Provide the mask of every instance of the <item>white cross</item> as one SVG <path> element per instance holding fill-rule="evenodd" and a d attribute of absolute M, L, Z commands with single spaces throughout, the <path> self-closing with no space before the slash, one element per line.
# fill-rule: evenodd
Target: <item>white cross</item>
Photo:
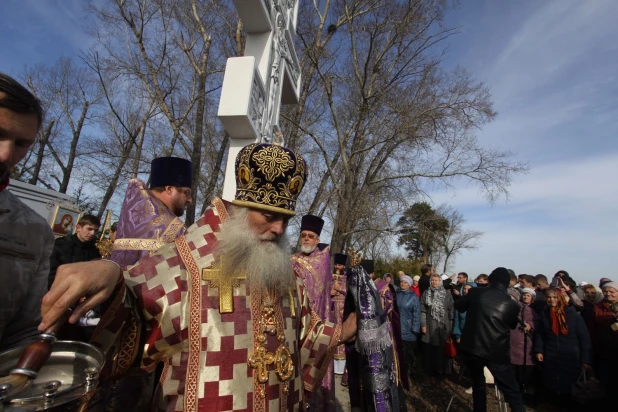
<path fill-rule="evenodd" d="M 298 104 L 300 88 L 300 66 L 293 42 L 296 26 L 299 0 L 233 0 L 247 34 L 244 57 L 228 58 L 221 94 L 218 115 L 230 137 L 230 145 L 224 182 L 223 199 L 232 200 L 235 194 L 235 158 L 242 147 L 255 142 L 272 142 L 280 135 L 279 116 L 281 104 Z"/>

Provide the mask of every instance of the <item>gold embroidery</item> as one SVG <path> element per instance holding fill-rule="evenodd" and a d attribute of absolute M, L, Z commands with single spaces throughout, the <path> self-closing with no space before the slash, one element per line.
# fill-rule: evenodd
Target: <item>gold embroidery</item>
<path fill-rule="evenodd" d="M 253 144 L 243 148 L 238 155 L 236 165 L 236 184 L 237 188 L 233 205 L 245 206 L 282 213 L 293 216 L 297 199 L 304 185 L 306 177 L 306 165 L 301 156 L 289 150 L 277 146 L 262 144 Z"/>
<path fill-rule="evenodd" d="M 258 166 L 258 170 L 264 173 L 269 181 L 272 181 L 282 175 L 293 167 L 295 163 L 288 153 L 275 146 L 267 146 L 254 153 L 252 157 Z"/>
<path fill-rule="evenodd" d="M 259 333 L 257 339 L 257 346 L 253 354 L 249 357 L 248 362 L 249 366 L 254 369 L 259 383 L 261 384 L 259 392 L 260 396 L 264 398 L 265 396 L 265 390 L 263 384 L 268 383 L 269 377 L 268 366 L 274 363 L 275 356 L 267 350 L 265 345 L 266 341 L 266 335 L 263 333 Z"/>
<path fill-rule="evenodd" d="M 245 275 L 223 277 L 220 269 L 224 258 L 222 255 L 218 262 L 213 263 L 212 268 L 206 268 L 202 270 L 202 279 L 209 282 L 209 288 L 219 288 L 219 301 L 220 304 L 219 313 L 231 313 L 234 311 L 233 302 L 233 288 L 240 285 L 239 281 L 246 279 Z"/>
<path fill-rule="evenodd" d="M 166 243 L 161 239 L 150 239 L 128 238 L 124 238 L 122 239 L 116 239 L 113 245 L 113 250 L 134 250 L 143 251 L 141 250 L 153 251 L 158 249 Z"/>
<path fill-rule="evenodd" d="M 288 394 L 288 383 L 293 374 L 294 370 L 291 354 L 285 342 L 284 327 L 282 314 L 279 307 L 275 308 L 275 304 L 279 302 L 279 298 L 275 295 L 267 294 L 260 300 L 263 302 L 260 317 L 260 330 L 256 338 L 256 346 L 253 354 L 248 358 L 248 366 L 255 370 L 256 390 L 260 398 L 264 399 L 266 395 L 265 386 L 269 379 L 268 365 L 274 365 L 274 369 L 278 379 L 283 384 L 282 391 L 284 394 Z M 278 337 L 279 346 L 274 355 L 266 347 L 267 334 Z"/>
<path fill-rule="evenodd" d="M 202 320 L 201 317 L 201 296 L 202 290 L 199 277 L 199 269 L 194 259 L 184 236 L 179 236 L 175 242 L 179 255 L 183 262 L 188 273 L 189 293 L 189 341 L 187 367 L 185 378 L 185 387 L 184 410 L 188 412 L 196 412 L 198 409 L 198 382 L 200 367 L 201 339 L 200 332 Z"/>
<path fill-rule="evenodd" d="M 228 220 L 229 216 L 226 208 L 224 203 L 220 198 L 216 197 L 215 197 L 212 202 L 212 203 L 216 210 L 220 220 L 221 220 L 221 223 L 225 223 Z"/>
<path fill-rule="evenodd" d="M 106 258 L 109 257 L 112 251 L 113 247 L 113 242 L 109 239 L 103 239 L 96 242 L 96 246 L 100 253 L 102 258 Z"/>

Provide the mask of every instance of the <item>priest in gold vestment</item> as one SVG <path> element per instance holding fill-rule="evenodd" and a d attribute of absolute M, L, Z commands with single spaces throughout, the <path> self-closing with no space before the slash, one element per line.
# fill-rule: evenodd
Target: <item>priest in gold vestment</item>
<path fill-rule="evenodd" d="M 216 199 L 199 220 L 183 235 L 125 270 L 122 277 L 115 263 L 103 260 L 62 266 L 50 291 L 43 300 L 41 329 L 47 328 L 57 320 L 67 307 L 86 296 L 75 308 L 70 318 L 72 323 L 93 305 L 103 303 L 105 312 L 92 340 L 105 351 L 108 359 L 102 380 L 120 376 L 135 364 L 145 371 L 152 370 L 158 361 L 169 358 L 169 368 L 163 373 L 162 386 L 163 400 L 159 409 L 169 411 L 289 411 L 304 410 L 308 397 L 319 385 L 338 344 L 354 337 L 357 319 L 351 316 L 342 326 L 323 320 L 313 311 L 302 280 L 292 269 L 284 233 L 307 174 L 305 160 L 291 150 L 269 144 L 253 144 L 242 149 L 236 159 L 237 191 L 232 204 Z"/>

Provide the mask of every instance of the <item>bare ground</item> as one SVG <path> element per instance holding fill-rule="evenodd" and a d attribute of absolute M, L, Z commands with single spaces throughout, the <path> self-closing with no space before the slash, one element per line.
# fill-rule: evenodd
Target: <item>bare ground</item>
<path fill-rule="evenodd" d="M 411 390 L 406 392 L 408 412 L 429 412 L 446 411 L 450 398 L 454 395 L 450 411 L 455 412 L 473 412 L 472 395 L 465 393 L 465 389 L 471 386 L 471 382 L 464 377 L 460 383 L 458 375 L 454 374 L 444 379 L 439 379 L 428 377 L 420 377 L 411 383 Z M 336 375 L 335 381 L 337 388 L 337 410 L 343 412 L 350 412 L 348 389 L 341 385 L 341 375 Z M 494 385 L 488 385 L 487 392 L 487 412 L 500 412 L 496 396 Z M 533 407 L 527 406 L 527 412 L 558 412 L 558 409 L 550 405 L 541 403 Z M 457 365 L 455 371 L 458 372 Z"/>

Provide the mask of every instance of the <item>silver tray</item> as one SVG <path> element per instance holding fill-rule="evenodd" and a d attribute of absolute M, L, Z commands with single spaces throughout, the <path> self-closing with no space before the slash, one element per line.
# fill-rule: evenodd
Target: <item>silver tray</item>
<path fill-rule="evenodd" d="M 4 400 L 4 404 L 0 406 L 0 411 L 9 412 L 17 412 L 51 410 L 79 410 L 82 398 L 90 398 L 98 382 L 98 375 L 104 363 L 104 355 L 100 350 L 90 344 L 74 341 L 57 341 L 52 344 L 52 352 L 48 360 L 39 372 L 37 377 L 28 388 Z M 23 346 L 0 353 L 0 377 L 7 376 L 11 369 L 15 368 L 25 347 Z M 62 405 L 66 407 L 57 408 Z"/>

